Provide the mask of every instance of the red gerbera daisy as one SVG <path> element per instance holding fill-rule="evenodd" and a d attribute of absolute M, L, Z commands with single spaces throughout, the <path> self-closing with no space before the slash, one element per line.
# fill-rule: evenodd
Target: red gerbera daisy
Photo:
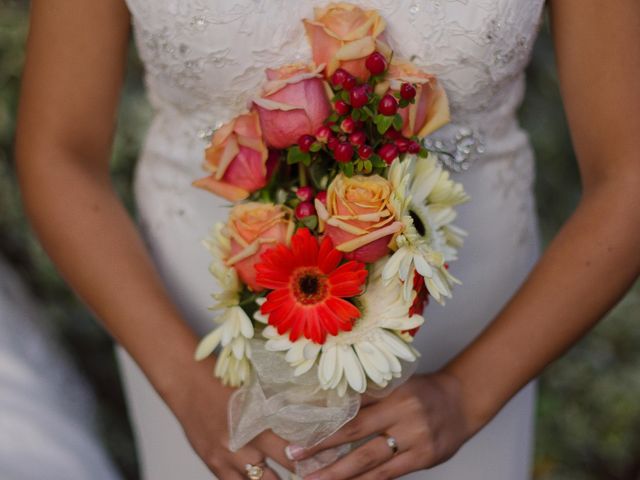
<path fill-rule="evenodd" d="M 360 317 L 361 313 L 356 306 L 344 299 L 360 295 L 367 277 L 367 271 L 362 263 L 355 261 L 349 261 L 341 265 L 343 254 L 335 249 L 330 239 L 326 236 L 319 245 L 318 241 L 305 227 L 297 231 L 292 238 L 290 248 L 280 244 L 262 254 L 260 262 L 256 264 L 256 279 L 258 284 L 273 291 L 268 294 L 265 302 L 261 307 L 261 312 L 269 317 L 269 324 L 275 327 L 281 335 L 288 332 L 291 342 L 303 336 L 319 344 L 325 343 L 327 333 L 337 335 L 339 331 L 350 331 L 354 320 Z"/>
<path fill-rule="evenodd" d="M 408 312 L 410 316 L 415 314 L 422 315 L 425 308 L 429 302 L 429 294 L 424 281 L 424 277 L 423 277 L 415 271 L 413 283 L 413 288 L 416 292 L 416 296 L 413 303 Z M 415 328 L 407 331 L 411 336 L 415 336 L 420 327 Z"/>

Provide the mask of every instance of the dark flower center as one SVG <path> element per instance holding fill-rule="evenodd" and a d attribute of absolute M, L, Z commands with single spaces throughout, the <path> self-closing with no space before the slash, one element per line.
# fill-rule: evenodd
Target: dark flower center
<path fill-rule="evenodd" d="M 292 285 L 294 295 L 299 302 L 303 304 L 313 304 L 324 300 L 328 292 L 327 278 L 318 268 L 303 268 L 294 273 Z"/>
<path fill-rule="evenodd" d="M 316 294 L 318 290 L 319 284 L 317 276 L 307 274 L 300 278 L 298 282 L 301 292 L 307 295 L 312 295 Z"/>
<path fill-rule="evenodd" d="M 425 236 L 426 232 L 426 228 L 423 222 L 420 218 L 414 211 L 410 210 L 409 213 L 413 221 L 415 227 L 420 236 Z"/>

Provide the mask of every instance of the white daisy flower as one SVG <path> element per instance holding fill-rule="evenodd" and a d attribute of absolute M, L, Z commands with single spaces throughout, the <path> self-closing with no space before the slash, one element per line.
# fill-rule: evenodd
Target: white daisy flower
<path fill-rule="evenodd" d="M 267 340 L 265 348 L 270 351 L 283 352 L 288 363 L 295 368 L 295 375 L 301 375 L 317 364 L 318 381 L 323 389 L 336 389 L 339 395 L 344 395 L 348 387 L 359 393 L 364 393 L 370 381 L 380 387 L 385 387 L 392 379 L 401 375 L 402 369 L 400 360 L 411 362 L 416 360 L 420 354 L 409 344 L 413 337 L 406 338 L 401 332 L 422 326 L 424 319 L 421 315 L 408 315 L 415 293 L 407 301 L 402 293 L 403 284 L 397 279 L 389 285 L 384 285 L 381 280 L 382 262 L 378 262 L 373 268 L 366 292 L 357 299 L 358 304 L 362 311 L 362 317 L 357 320 L 351 332 L 341 332 L 336 336 L 329 336 L 323 345 L 316 344 L 303 337 L 292 343 L 286 335 L 280 335 L 274 327 L 268 325 L 262 332 Z M 257 320 L 266 324 L 269 318 L 258 311 L 253 317 Z"/>
<path fill-rule="evenodd" d="M 238 386 L 248 379 L 250 368 L 251 349 L 250 342 L 254 335 L 254 329 L 251 320 L 240 306 L 227 307 L 215 320 L 221 325 L 205 336 L 200 342 L 196 350 L 195 356 L 196 360 L 200 361 L 212 354 L 219 344 L 223 348 L 218 357 L 214 373 L 216 377 L 221 378 L 224 383 L 231 386 Z"/>
<path fill-rule="evenodd" d="M 395 239 L 395 252 L 385 266 L 382 276 L 385 283 L 391 282 L 394 278 L 398 278 L 404 282 L 404 298 L 408 299 L 412 290 L 415 271 L 424 277 L 426 286 L 431 296 L 440 303 L 444 303 L 444 297 L 450 297 L 453 284 L 461 283 L 447 271 L 446 263 L 457 259 L 457 251 L 462 245 L 465 232 L 452 224 L 456 217 L 454 207 L 470 199 L 460 184 L 451 180 L 448 172 L 438 165 L 435 155 L 431 154 L 426 158 L 411 156 L 402 161 L 395 161 L 389 169 L 388 178 L 394 188 L 392 203 L 398 217 L 404 224 L 403 230 Z"/>
<path fill-rule="evenodd" d="M 242 285 L 234 268 L 227 266 L 223 260 L 229 256 L 230 250 L 230 242 L 225 233 L 225 226 L 221 223 L 217 223 L 212 231 L 211 235 L 204 243 L 213 256 L 210 266 L 210 271 L 220 285 L 220 291 L 212 295 L 216 303 L 211 309 L 221 311 L 214 320 L 221 325 L 205 336 L 198 345 L 195 355 L 196 360 L 201 360 L 211 355 L 218 346 L 222 347 L 215 366 L 214 375 L 222 380 L 224 384 L 236 387 L 248 380 L 251 369 L 250 359 L 251 355 L 250 341 L 254 335 L 254 328 L 251 320 L 239 304 Z"/>

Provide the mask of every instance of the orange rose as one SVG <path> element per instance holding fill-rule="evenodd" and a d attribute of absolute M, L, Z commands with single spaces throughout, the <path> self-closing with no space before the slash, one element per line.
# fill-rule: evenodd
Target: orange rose
<path fill-rule="evenodd" d="M 417 136 L 423 138 L 449 122 L 450 116 L 448 100 L 445 91 L 434 76 L 420 70 L 413 64 L 407 61 L 394 59 L 389 66 L 387 79 L 376 87 L 376 93 L 383 94 L 390 90 L 396 92 L 400 90 L 402 83 L 409 83 L 414 85 L 416 89 L 415 103 L 399 110 L 404 122 L 402 132 L 405 137 Z"/>
<path fill-rule="evenodd" d="M 231 210 L 226 228 L 230 239 L 231 249 L 230 257 L 226 260 L 226 264 L 235 268 L 241 280 L 252 290 L 257 291 L 263 290 L 256 282 L 255 265 L 263 252 L 280 243 L 288 245 L 295 227 L 290 209 L 282 205 L 276 205 L 269 203 L 250 202 L 235 205 Z"/>
<path fill-rule="evenodd" d="M 402 227 L 402 223 L 396 220 L 390 201 L 392 187 L 389 181 L 378 175 L 347 177 L 340 173 L 332 182 L 327 191 L 326 207 L 320 200 L 315 202 L 322 228 L 331 239 L 338 250 L 347 253 L 346 257 L 368 263 L 375 262 L 389 253 L 389 244 L 393 237 Z"/>
<path fill-rule="evenodd" d="M 251 193 L 264 187 L 267 182 L 267 166 L 268 150 L 263 140 L 258 115 L 254 112 L 239 116 L 216 131 L 212 139 L 211 145 L 205 150 L 205 161 L 204 168 L 209 171 L 211 175 L 193 182 L 194 186 L 208 190 L 231 201 L 239 201 L 247 198 Z"/>
<path fill-rule="evenodd" d="M 369 77 L 369 73 L 365 66 L 366 57 L 377 49 L 383 52 L 390 50 L 377 39 L 385 29 L 385 23 L 376 10 L 364 10 L 354 5 L 343 3 L 333 3 L 324 8 L 314 8 L 315 20 L 304 20 L 305 29 L 311 46 L 313 58 L 316 65 L 326 65 L 326 77 L 331 76 L 338 68 L 342 68 L 360 79 L 365 80 Z"/>

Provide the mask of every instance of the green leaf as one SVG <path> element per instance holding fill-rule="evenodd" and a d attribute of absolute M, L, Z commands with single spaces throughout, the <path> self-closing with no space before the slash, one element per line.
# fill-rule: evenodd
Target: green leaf
<path fill-rule="evenodd" d="M 419 157 L 424 158 L 425 158 L 428 156 L 429 152 L 426 148 L 422 147 L 419 152 Z"/>
<path fill-rule="evenodd" d="M 300 220 L 302 224 L 311 230 L 315 230 L 317 228 L 318 224 L 318 217 L 315 215 L 310 215 Z"/>
<path fill-rule="evenodd" d="M 402 108 L 408 107 L 407 106 L 411 103 L 408 100 L 404 99 L 400 99 L 399 103 L 399 107 Z"/>
<path fill-rule="evenodd" d="M 364 163 L 364 169 L 365 173 L 371 173 L 371 172 L 373 168 L 373 164 L 372 164 L 371 160 L 365 160 Z"/>
<path fill-rule="evenodd" d="M 393 125 L 396 130 L 401 130 L 403 126 L 403 120 L 400 114 L 396 114 L 393 118 Z"/>
<path fill-rule="evenodd" d="M 349 177 L 353 176 L 354 172 L 354 164 L 351 162 L 347 162 L 349 163 L 342 164 L 342 169 L 344 174 L 348 177 Z"/>
<path fill-rule="evenodd" d="M 377 114 L 374 119 L 374 123 L 376 124 L 378 133 L 382 135 L 387 132 L 387 131 L 391 126 L 394 122 L 394 117 Z"/>
<path fill-rule="evenodd" d="M 334 112 L 328 117 L 328 121 L 335 122 L 337 122 L 339 118 L 339 115 L 335 112 Z"/>
<path fill-rule="evenodd" d="M 383 159 L 378 155 L 374 154 L 370 159 L 374 167 L 379 168 L 384 168 L 387 166 Z"/>
<path fill-rule="evenodd" d="M 314 153 L 318 152 L 323 148 L 322 144 L 318 142 L 315 142 L 311 145 L 310 150 L 310 151 Z"/>
<path fill-rule="evenodd" d="M 287 155 L 287 163 L 291 165 L 292 164 L 300 163 L 301 162 L 306 165 L 309 165 L 311 158 L 309 153 L 302 152 L 298 146 L 294 146 L 289 149 Z"/>
<path fill-rule="evenodd" d="M 351 113 L 351 118 L 356 121 L 360 120 L 361 116 L 361 110 L 359 109 L 353 109 Z"/>

